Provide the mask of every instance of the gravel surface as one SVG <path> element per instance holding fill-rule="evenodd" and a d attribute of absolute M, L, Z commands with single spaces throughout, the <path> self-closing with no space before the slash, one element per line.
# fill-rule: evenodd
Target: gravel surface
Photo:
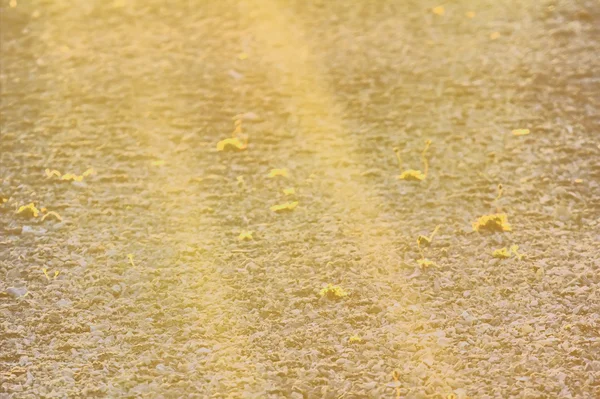
<path fill-rule="evenodd" d="M 67 2 L 1 0 L 0 239 L 0 398 L 570 398 L 600 398 L 600 107 L 600 10 L 597 1 L 459 1 L 437 4 L 427 1 L 317 1 L 239 0 L 171 1 L 82 0 Z M 507 225 L 475 231 L 473 224 L 483 215 L 505 214 Z M 235 136 L 241 149 L 218 152 L 217 142 Z M 397 179 L 403 170 L 419 169 L 424 181 Z M 427 140 L 431 140 L 424 167 L 420 156 Z M 494 258 L 493 251 L 504 248 L 507 259 Z M 270 207 L 293 204 L 279 212 Z"/>

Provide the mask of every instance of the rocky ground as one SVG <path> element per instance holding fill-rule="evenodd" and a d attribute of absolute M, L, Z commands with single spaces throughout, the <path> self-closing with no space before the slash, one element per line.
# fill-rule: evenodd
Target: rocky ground
<path fill-rule="evenodd" d="M 137 0 L 53 2 L 1 1 L 0 272 L 0 398 L 114 397 L 118 398 L 600 398 L 600 252 L 600 60 L 600 10 L 596 1 L 458 1 L 441 4 L 425 1 L 349 1 L 207 0 L 202 2 Z M 483 215 L 505 213 L 511 231 L 474 231 L 473 224 Z M 217 143 L 232 136 L 237 120 L 237 151 L 217 151 Z M 407 168 L 427 172 L 423 181 L 396 178 Z M 298 203 L 292 210 L 274 211 L 272 205 Z M 419 157 L 428 139 L 427 170 Z M 507 247 L 507 259 L 494 258 L 493 251 Z M 330 283 L 342 289 L 328 294 L 320 291 Z"/>

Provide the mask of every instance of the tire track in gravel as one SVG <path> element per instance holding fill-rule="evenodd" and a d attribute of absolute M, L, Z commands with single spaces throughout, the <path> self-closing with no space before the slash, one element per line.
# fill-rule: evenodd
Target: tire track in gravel
<path fill-rule="evenodd" d="M 522 345 L 523 338 L 517 338 L 514 346 L 506 341 L 506 323 L 512 326 L 529 323 L 535 319 L 538 326 L 552 326 L 552 322 L 543 316 L 546 312 L 536 308 L 528 309 L 526 303 L 543 303 L 544 309 L 557 309 L 564 303 L 555 287 L 549 294 L 547 283 L 534 281 L 533 271 L 538 270 L 537 258 L 541 265 L 551 262 L 568 263 L 570 269 L 580 276 L 593 276 L 594 251 L 593 236 L 588 230 L 597 224 L 591 201 L 598 186 L 588 177 L 593 174 L 595 166 L 593 135 L 594 118 L 584 116 L 589 110 L 585 94 L 593 104 L 592 94 L 595 89 L 592 78 L 595 61 L 590 59 L 591 54 L 580 48 L 594 44 L 593 36 L 594 24 L 588 22 L 594 17 L 581 6 L 557 7 L 555 13 L 539 4 L 518 4 L 494 15 L 493 19 L 483 17 L 475 25 L 478 29 L 471 28 L 473 22 L 463 24 L 473 30 L 472 35 L 456 37 L 454 30 L 458 26 L 443 19 L 433 26 L 438 38 L 445 37 L 444 30 L 452 32 L 438 44 L 431 43 L 428 57 L 406 57 L 404 65 L 393 55 L 388 61 L 379 59 L 380 54 L 400 54 L 402 49 L 392 34 L 387 35 L 386 27 L 394 26 L 395 16 L 389 9 L 370 27 L 379 33 L 361 36 L 353 32 L 357 41 L 368 41 L 370 48 L 356 46 L 356 55 L 365 50 L 370 56 L 365 63 L 378 73 L 375 81 L 379 91 L 372 91 L 369 104 L 361 103 L 369 112 L 376 113 L 382 124 L 389 123 L 393 128 L 382 128 L 378 136 L 364 129 L 356 140 L 364 140 L 363 146 L 377 151 L 367 161 L 370 166 L 377 167 L 388 153 L 393 141 L 399 138 L 392 130 L 398 128 L 386 113 L 392 113 L 396 105 L 406 100 L 418 103 L 406 107 L 415 111 L 406 118 L 419 135 L 422 131 L 439 135 L 438 148 L 445 148 L 445 157 L 436 157 L 431 180 L 427 185 L 427 192 L 446 193 L 452 198 L 453 192 L 462 184 L 470 194 L 463 194 L 471 200 L 478 198 L 479 205 L 457 209 L 455 201 L 441 201 L 435 196 L 425 197 L 422 190 L 404 198 L 398 198 L 398 190 L 378 187 L 387 200 L 397 202 L 386 206 L 392 208 L 391 214 L 404 216 L 408 228 L 417 228 L 423 212 L 414 212 L 424 203 L 429 220 L 441 220 L 456 228 L 457 237 L 438 237 L 445 241 L 449 239 L 459 243 L 451 246 L 460 250 L 461 256 L 443 260 L 443 270 L 418 277 L 425 289 L 430 284 L 438 295 L 436 313 L 448 317 L 441 323 L 443 329 L 461 331 L 452 337 L 461 345 L 452 345 L 451 350 L 460 361 L 458 366 L 471 376 L 469 391 L 503 396 L 516 394 L 515 385 L 520 385 L 514 371 L 523 372 L 522 366 L 514 366 L 514 347 L 526 347 L 530 356 L 544 358 L 545 362 L 552 363 L 553 352 L 535 344 Z M 494 181 L 504 183 L 506 192 L 502 205 L 506 204 L 515 227 L 514 232 L 503 239 L 496 237 L 474 237 L 470 234 L 462 234 L 469 220 L 461 216 L 487 207 Z M 478 82 L 479 91 L 494 94 L 475 98 L 461 97 L 452 105 L 448 105 L 448 98 L 442 96 L 444 84 L 440 85 L 441 91 L 436 94 L 436 83 L 448 79 L 446 70 L 450 61 L 463 62 L 471 68 L 458 74 L 468 88 L 468 80 L 483 79 Z M 564 227 L 570 232 L 568 241 L 544 235 L 539 239 L 530 239 L 539 231 L 556 231 L 557 222 L 548 206 L 541 210 L 537 200 L 545 204 L 552 203 L 555 195 L 566 196 L 565 189 L 574 200 L 570 206 L 577 209 L 579 221 L 573 219 Z M 583 384 L 554 382 L 551 377 L 547 378 L 542 391 L 562 395 L 590 391 L 591 378 L 569 367 L 552 367 L 552 374 L 566 373 L 572 378 Z M 523 244 L 531 259 L 518 265 L 490 264 L 488 246 L 516 241 Z M 415 92 L 403 93 L 409 85 L 402 83 L 394 87 L 403 94 L 387 97 L 385 102 L 375 94 L 393 92 L 395 74 L 390 74 L 386 67 L 397 71 L 404 66 L 414 65 L 417 82 Z M 328 62 L 327 72 L 337 73 L 336 69 L 352 68 L 338 63 L 349 58 L 341 53 L 348 49 L 342 45 L 337 53 L 332 45 L 340 38 L 333 35 L 320 43 L 321 54 Z M 456 126 L 451 129 L 445 118 L 453 119 L 453 109 L 467 109 L 475 105 L 485 104 L 485 110 L 472 113 L 466 119 L 457 114 Z M 509 140 L 511 125 L 529 125 L 535 133 L 523 140 Z M 511 38 L 492 44 L 481 28 L 488 28 L 493 24 Z M 454 130 L 472 132 L 472 136 L 467 135 L 460 146 L 446 142 L 446 137 L 439 133 L 450 133 Z M 535 183 L 536 189 L 523 178 L 514 180 L 508 170 L 515 170 L 517 175 L 538 175 L 541 170 L 544 176 L 553 176 L 551 184 L 548 177 Z M 361 86 L 357 84 L 346 87 L 336 81 L 331 83 L 338 89 L 347 90 L 339 94 L 341 99 L 352 98 Z M 559 106 L 553 96 L 541 94 L 549 91 L 560 93 L 571 92 L 574 98 L 566 98 L 565 104 L 578 103 L 573 108 L 566 105 Z M 461 178 L 443 187 L 438 176 L 448 178 L 447 171 L 456 169 L 458 163 Z M 562 26 L 570 7 L 574 13 L 584 16 L 588 23 L 582 24 L 572 22 Z M 477 156 L 479 148 L 487 147 L 496 150 L 492 154 L 498 160 L 489 161 Z M 565 168 L 565 162 L 572 173 L 584 176 L 585 187 L 575 185 Z M 453 22 L 462 16 L 460 5 L 452 5 L 448 18 Z M 314 21 L 311 32 L 320 32 L 318 19 L 296 14 L 296 19 Z M 481 366 L 494 373 L 496 381 L 512 381 L 498 386 L 480 370 Z M 356 69 L 351 77 L 366 83 L 373 83 L 362 74 L 363 69 Z M 550 29 L 539 21 L 545 14 L 558 26 Z M 519 286 L 523 293 L 505 302 L 506 296 Z M 371 114 L 357 112 L 356 120 L 372 121 Z M 347 14 L 339 13 L 333 21 L 339 24 L 346 22 Z M 496 46 L 499 50 L 491 53 L 484 51 L 477 46 Z M 568 41 L 571 53 L 577 50 L 578 56 L 566 55 L 563 48 Z M 568 84 L 543 85 L 554 79 L 566 80 Z M 565 114 L 564 108 L 569 109 L 570 116 L 551 122 L 555 116 Z M 572 251 L 577 254 L 575 258 L 561 256 L 560 251 Z M 554 156 L 555 152 L 572 154 L 560 161 Z M 502 307 L 509 305 L 515 311 L 503 316 Z M 565 36 L 571 39 L 560 44 L 553 38 Z M 374 135 L 379 146 L 365 145 Z M 586 306 L 584 319 L 592 313 L 594 306 Z M 582 86 L 576 75 L 582 76 L 589 84 Z M 478 342 L 470 349 L 464 349 L 464 343 Z M 422 108 L 438 111 L 435 116 L 424 112 Z M 557 332 L 561 340 L 569 341 L 564 332 Z M 546 71 L 552 65 L 561 70 L 553 73 Z M 587 227 L 580 230 L 582 217 L 587 220 Z M 566 312 L 562 316 L 564 323 L 572 317 Z M 486 329 L 492 333 L 482 337 L 479 332 Z M 585 354 L 586 361 L 595 358 L 595 354 Z M 587 289 L 596 282 L 593 278 L 586 283 Z M 346 117 L 354 120 L 354 112 L 347 112 Z M 373 44 L 372 37 L 386 39 Z M 339 82 L 349 77 L 340 72 Z M 446 63 L 432 64 L 433 60 L 444 60 Z M 543 334 L 536 334 L 540 342 L 550 342 L 540 338 Z M 547 279 L 555 286 L 560 280 Z M 489 336 L 502 336 L 497 342 Z M 323 8 L 312 12 L 327 13 Z M 482 169 L 487 174 L 477 177 Z M 468 319 L 475 314 L 474 324 Z M 410 42 L 412 37 L 400 36 Z M 564 273 L 558 268 L 553 274 Z M 464 162 L 473 166 L 466 169 Z M 501 365 L 494 364 L 500 358 Z M 545 110 L 536 112 L 535 107 Z M 553 300 L 546 300 L 552 294 Z"/>
<path fill-rule="evenodd" d="M 72 388 L 74 372 L 82 394 L 133 395 L 162 390 L 166 394 L 177 391 L 188 394 L 225 396 L 225 392 L 239 392 L 253 383 L 251 363 L 239 363 L 240 352 L 245 346 L 244 335 L 235 331 L 240 328 L 235 315 L 243 313 L 227 297 L 229 288 L 220 275 L 224 260 L 212 253 L 224 235 L 220 221 L 201 210 L 219 203 L 189 190 L 190 176 L 197 176 L 195 161 L 169 140 L 180 131 L 176 110 L 168 102 L 181 100 L 177 87 L 179 69 L 175 66 L 156 68 L 139 65 L 139 70 L 121 74 L 116 69 L 137 66 L 127 57 L 144 55 L 150 59 L 161 32 L 145 37 L 140 29 L 136 49 L 122 52 L 117 42 L 135 32 L 136 27 L 120 31 L 118 15 L 105 26 L 100 26 L 93 11 L 75 8 L 43 10 L 59 18 L 30 26 L 45 44 L 33 48 L 45 79 L 46 109 L 35 116 L 38 132 L 45 139 L 32 142 L 33 151 L 42 157 L 31 174 L 43 176 L 43 167 L 56 168 L 64 172 L 93 165 L 99 174 L 77 185 L 51 184 L 45 196 L 51 210 L 63 202 L 65 225 L 52 232 L 48 249 L 64 240 L 72 243 L 72 258 L 78 259 L 81 267 L 63 272 L 69 286 L 61 289 L 64 299 L 79 309 L 77 318 L 89 333 L 60 336 L 77 347 L 88 346 L 85 336 L 92 336 L 93 348 L 72 353 L 69 364 L 39 361 L 31 370 L 34 379 L 62 378 L 68 373 L 67 387 Z M 200 234 L 211 233 L 210 239 L 177 235 L 182 225 L 192 225 Z M 110 90 L 95 91 L 108 77 L 113 82 Z M 102 59 L 84 60 L 90 50 L 92 46 Z M 150 163 L 160 158 L 168 163 L 164 168 Z M 133 254 L 135 266 L 128 264 L 128 253 Z M 100 8 L 100 12 L 115 13 L 115 10 Z M 46 311 L 52 306 L 35 303 Z M 56 283 L 44 288 L 57 290 Z M 101 33 L 103 42 L 93 41 Z M 148 81 L 151 75 L 160 77 L 154 81 Z M 72 31 L 81 33 L 74 40 Z M 119 88 L 119 81 L 129 86 Z M 41 293 L 41 299 L 51 294 Z"/>
<path fill-rule="evenodd" d="M 380 200 L 361 180 L 363 170 L 358 168 L 347 148 L 352 146 L 342 119 L 343 106 L 336 102 L 318 68 L 319 60 L 312 57 L 310 45 L 303 40 L 304 33 L 282 7 L 273 2 L 252 1 L 240 13 L 250 18 L 247 34 L 255 39 L 257 51 L 263 58 L 263 68 L 270 70 L 270 84 L 289 97 L 279 104 L 293 115 L 296 138 L 282 145 L 293 146 L 284 150 L 299 170 L 318 170 L 314 179 L 309 176 L 308 181 L 322 179 L 324 184 L 318 188 L 318 195 L 326 198 L 326 204 L 305 204 L 309 218 L 313 218 L 312 229 L 318 230 L 319 224 L 314 223 L 315 217 L 332 232 L 345 229 L 347 245 L 354 248 L 358 262 L 348 262 L 351 258 L 346 254 L 322 263 L 317 261 L 312 270 L 318 277 L 311 276 L 309 280 L 318 284 L 318 278 L 333 276 L 356 288 L 356 297 L 347 307 L 355 306 L 366 313 L 378 314 L 376 318 L 362 323 L 352 323 L 352 312 L 345 312 L 342 305 L 333 306 L 334 311 L 325 310 L 318 320 L 318 334 L 338 349 L 334 356 L 326 351 L 318 356 L 317 374 L 311 375 L 310 363 L 295 367 L 307 372 L 307 377 L 317 378 L 326 376 L 328 371 L 344 368 L 355 372 L 362 367 L 372 368 L 370 380 L 364 379 L 321 382 L 321 394 L 341 393 L 356 394 L 392 392 L 384 386 L 390 379 L 391 369 L 404 363 L 403 387 L 430 393 L 444 394 L 461 387 L 460 377 L 453 374 L 452 366 L 444 362 L 444 339 L 435 328 L 426 328 L 424 322 L 429 318 L 420 293 L 412 287 L 399 266 L 404 261 L 397 251 L 398 234 L 384 227 L 387 223 L 379 217 Z M 368 335 L 370 327 L 378 331 L 372 334 L 369 348 L 373 349 L 372 358 L 363 363 L 338 347 L 345 344 L 342 332 L 348 337 L 354 324 Z M 289 320 L 271 325 L 270 335 L 297 333 L 299 328 L 289 328 L 295 322 Z M 266 292 L 275 304 L 289 302 L 290 290 L 273 289 Z M 311 251 L 326 259 L 333 249 L 317 245 L 310 245 Z M 358 268 L 380 263 L 372 272 L 358 273 L 349 269 L 349 263 Z M 254 354 L 259 359 L 272 348 L 268 340 L 264 345 L 258 343 L 257 349 L 264 352 Z M 376 353 L 382 357 L 387 356 L 384 367 L 375 361 Z M 289 270 L 283 270 L 280 281 L 290 281 Z M 333 357 L 338 363 L 328 368 L 327 361 Z M 341 321 L 327 320 L 336 312 Z M 299 292 L 310 292 L 310 287 L 305 285 Z M 435 376 L 442 370 L 445 378 Z M 302 223 L 291 228 L 300 230 Z M 286 343 L 293 347 L 302 343 Z M 274 316 L 286 318 L 275 311 Z M 264 259 L 262 264 L 268 264 L 270 260 Z M 297 385 L 301 385 L 304 378 L 300 378 Z M 353 277 L 347 278 L 342 276 L 347 273 Z M 380 334 L 384 330 L 393 334 Z M 311 357 L 299 349 L 302 355 Z"/>

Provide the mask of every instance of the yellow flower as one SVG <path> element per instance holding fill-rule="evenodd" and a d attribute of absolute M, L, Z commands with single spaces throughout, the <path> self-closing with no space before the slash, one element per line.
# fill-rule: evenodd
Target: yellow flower
<path fill-rule="evenodd" d="M 485 215 L 480 217 L 476 222 L 472 223 L 472 226 L 475 231 L 482 232 L 501 232 L 512 231 L 510 224 L 508 223 L 507 214 L 492 214 L 490 215 Z"/>
<path fill-rule="evenodd" d="M 506 259 L 510 257 L 511 256 L 509 250 L 505 247 L 503 248 L 494 250 L 492 254 L 493 257 L 499 259 Z"/>
<path fill-rule="evenodd" d="M 39 214 L 39 211 L 35 206 L 33 202 L 23 206 L 20 206 L 16 213 L 28 217 L 33 217 L 37 218 Z"/>
<path fill-rule="evenodd" d="M 337 299 L 342 298 L 348 295 L 348 292 L 346 291 L 342 288 L 338 286 L 330 284 L 327 285 L 327 286 L 320 290 L 320 296 L 322 297 L 326 297 L 330 299 Z"/>
<path fill-rule="evenodd" d="M 427 177 L 419 170 L 414 170 L 410 169 L 412 170 L 407 170 L 403 172 L 398 176 L 397 175 L 397 179 L 401 180 L 414 181 L 421 181 L 425 179 Z"/>
<path fill-rule="evenodd" d="M 293 209 L 297 207 L 298 203 L 297 201 L 293 201 L 295 202 L 290 202 L 271 206 L 270 209 L 271 211 L 278 212 L 292 211 Z"/>
<path fill-rule="evenodd" d="M 498 32 L 494 32 L 490 34 L 490 38 L 491 40 L 495 40 L 499 38 L 500 37 L 500 33 Z"/>
<path fill-rule="evenodd" d="M 247 145 L 241 141 L 241 140 L 236 137 L 232 138 L 229 138 L 222 140 L 217 143 L 217 150 L 220 151 L 228 151 L 226 150 L 235 151 L 241 151 L 246 149 Z"/>
<path fill-rule="evenodd" d="M 295 189 L 293 187 L 291 188 L 284 188 L 283 190 L 283 194 L 287 196 L 296 194 L 295 193 Z"/>
<path fill-rule="evenodd" d="M 433 13 L 440 16 L 444 15 L 445 11 L 445 8 L 442 6 L 436 6 L 438 7 L 434 7 L 432 10 Z"/>
<path fill-rule="evenodd" d="M 241 241 L 248 241 L 253 240 L 253 235 L 252 237 L 253 231 L 243 231 L 239 233 L 238 239 Z"/>
<path fill-rule="evenodd" d="M 279 176 L 284 177 L 288 177 L 288 169 L 284 168 L 280 169 L 271 169 L 271 170 L 267 176 L 271 178 Z"/>
<path fill-rule="evenodd" d="M 363 338 L 357 335 L 354 335 L 349 337 L 348 342 L 351 344 L 359 344 L 364 342 Z"/>
<path fill-rule="evenodd" d="M 530 134 L 530 130 L 528 129 L 516 129 L 511 131 L 514 136 L 522 136 Z"/>
<path fill-rule="evenodd" d="M 476 13 L 472 11 L 470 11 L 466 13 L 466 16 L 471 19 L 475 17 L 476 15 Z"/>

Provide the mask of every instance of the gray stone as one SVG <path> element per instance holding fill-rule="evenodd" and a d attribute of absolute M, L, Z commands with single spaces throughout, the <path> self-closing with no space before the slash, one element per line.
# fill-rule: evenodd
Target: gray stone
<path fill-rule="evenodd" d="M 20 270 L 16 268 L 15 268 L 8 270 L 8 272 L 6 274 L 6 278 L 7 280 L 11 280 L 19 278 L 21 275 Z"/>
<path fill-rule="evenodd" d="M 25 226 L 22 226 L 21 234 L 25 235 L 26 234 L 39 235 L 37 236 L 43 235 L 47 233 L 47 230 L 42 228 L 35 228 L 31 226 L 29 226 L 23 225 Z"/>
<path fill-rule="evenodd" d="M 28 294 L 28 290 L 27 289 L 23 287 L 19 288 L 14 287 L 10 287 L 6 289 L 6 293 L 10 296 L 14 298 L 18 298 L 23 297 Z"/>
<path fill-rule="evenodd" d="M 66 299 L 62 299 L 58 301 L 57 300 L 56 305 L 60 308 L 68 308 L 72 306 L 72 302 L 70 300 Z"/>

